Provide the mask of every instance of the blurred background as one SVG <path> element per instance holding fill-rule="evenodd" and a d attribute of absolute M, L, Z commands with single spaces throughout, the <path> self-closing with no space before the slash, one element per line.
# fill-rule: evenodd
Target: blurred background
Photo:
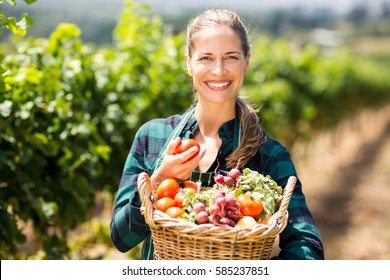
<path fill-rule="evenodd" d="M 140 125 L 150 119 L 182 112 L 192 102 L 192 86 L 185 70 L 184 60 L 185 28 L 189 19 L 206 8 L 227 8 L 236 10 L 249 27 L 252 44 L 251 69 L 241 93 L 263 109 L 259 114 L 264 130 L 284 144 L 291 152 L 310 208 L 318 225 L 328 259 L 390 259 L 390 103 L 390 0 L 326 0 L 234 1 L 209 0 L 205 1 L 48 0 L 2 1 L 0 5 L 1 18 L 0 53 L 0 259 L 139 259 L 139 246 L 124 254 L 117 251 L 110 242 L 109 229 L 113 202 L 125 160 L 134 135 Z"/>

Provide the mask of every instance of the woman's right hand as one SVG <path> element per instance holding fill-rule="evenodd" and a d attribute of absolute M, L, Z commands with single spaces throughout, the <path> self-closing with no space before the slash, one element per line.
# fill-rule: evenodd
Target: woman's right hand
<path fill-rule="evenodd" d="M 179 180 L 184 180 L 188 179 L 191 175 L 192 171 L 198 166 L 199 162 L 203 157 L 206 151 L 201 145 L 200 150 L 195 146 L 181 153 L 176 155 L 175 151 L 177 147 L 181 142 L 181 138 L 179 137 L 170 142 L 168 146 L 162 162 L 152 175 L 151 178 L 152 186 L 160 182 L 167 178 L 171 178 Z M 193 155 L 197 155 L 194 158 L 190 159 Z"/>

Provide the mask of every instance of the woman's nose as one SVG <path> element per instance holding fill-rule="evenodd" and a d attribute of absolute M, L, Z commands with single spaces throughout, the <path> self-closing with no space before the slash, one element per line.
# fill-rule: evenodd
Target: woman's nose
<path fill-rule="evenodd" d="M 216 61 L 214 65 L 212 70 L 213 74 L 218 75 L 220 75 L 224 73 L 225 72 L 225 68 L 223 64 L 223 61 Z"/>

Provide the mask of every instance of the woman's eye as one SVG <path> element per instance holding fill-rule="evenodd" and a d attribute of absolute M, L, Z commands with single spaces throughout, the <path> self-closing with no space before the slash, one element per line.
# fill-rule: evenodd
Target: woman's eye
<path fill-rule="evenodd" d="M 202 57 L 198 60 L 210 60 L 212 58 L 208 57 Z"/>
<path fill-rule="evenodd" d="M 239 58 L 236 56 L 227 56 L 227 58 L 225 59 L 232 60 L 236 60 Z"/>

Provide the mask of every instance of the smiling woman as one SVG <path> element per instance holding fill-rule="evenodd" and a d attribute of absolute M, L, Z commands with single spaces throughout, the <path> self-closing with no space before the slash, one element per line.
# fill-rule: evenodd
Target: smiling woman
<path fill-rule="evenodd" d="M 119 251 L 126 252 L 144 240 L 143 259 L 154 259 L 151 231 L 140 212 L 141 202 L 137 187 L 138 174 L 148 173 L 152 187 L 168 179 L 174 179 L 178 181 L 194 181 L 206 188 L 214 185 L 214 174 L 227 172 L 233 168 L 242 169 L 247 167 L 260 173 L 268 175 L 280 186 L 286 186 L 288 178 L 292 176 L 297 177 L 296 171 L 288 151 L 277 141 L 268 137 L 259 124 L 258 111 L 245 101 L 239 94 L 245 76 L 249 70 L 250 50 L 247 29 L 237 14 L 230 10 L 205 10 L 190 22 L 187 28 L 187 43 L 186 58 L 188 73 L 192 78 L 195 91 L 195 102 L 183 115 L 174 115 L 164 119 L 154 119 L 143 125 L 136 134 L 123 171 L 122 178 L 117 195 L 111 226 L 111 239 Z M 292 196 L 289 211 L 289 223 L 280 236 L 280 253 L 277 258 L 286 259 L 324 259 L 323 248 L 319 233 L 312 216 L 306 204 L 300 181 L 298 180 Z M 187 139 L 195 139 L 201 148 L 191 148 L 180 153 L 175 152 L 181 141 Z M 250 214 L 254 215 L 260 210 L 252 206 Z"/>
<path fill-rule="evenodd" d="M 231 107 L 235 108 L 235 98 L 242 85 L 244 77 L 248 69 L 250 55 L 244 53 L 240 39 L 233 30 L 228 27 L 211 26 L 197 35 L 192 47 L 191 52 L 187 54 L 187 61 L 188 73 L 193 79 L 194 86 L 197 94 L 199 105 L 208 101 L 219 104 L 217 110 L 221 110 L 221 106 L 228 106 L 229 101 Z"/>

